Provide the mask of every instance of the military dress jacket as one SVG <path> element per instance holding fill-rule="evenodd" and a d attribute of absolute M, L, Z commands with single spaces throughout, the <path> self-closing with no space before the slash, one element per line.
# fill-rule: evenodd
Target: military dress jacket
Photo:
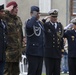
<path fill-rule="evenodd" d="M 45 33 L 45 57 L 57 58 L 61 58 L 61 54 L 63 52 L 61 51 L 63 48 L 63 40 L 62 42 L 63 38 L 62 40 L 63 32 L 63 28 L 61 23 L 57 22 L 57 28 L 55 30 L 55 28 L 50 21 L 48 23 L 47 21 L 44 25 Z"/>
<path fill-rule="evenodd" d="M 22 41 L 23 37 L 22 33 L 23 35 L 22 30 L 22 22 L 19 16 L 17 16 L 11 15 L 7 10 L 6 12 L 6 16 L 5 20 L 7 23 L 7 34 L 8 46 L 6 52 L 6 62 L 19 62 L 19 59 L 21 56 L 22 49 L 21 51 L 22 47 Z"/>
<path fill-rule="evenodd" d="M 64 32 L 64 37 L 67 38 L 68 42 L 68 56 L 71 57 L 76 58 L 76 31 L 74 30 L 68 30 Z"/>
<path fill-rule="evenodd" d="M 36 17 L 33 17 L 27 21 L 26 26 L 26 32 L 27 40 L 26 51 L 26 55 L 39 56 L 43 57 L 44 53 L 44 28 L 41 22 L 39 21 L 37 21 Z"/>
<path fill-rule="evenodd" d="M 1 20 L 0 21 L 0 61 L 5 61 L 5 52 L 7 45 L 7 36 L 6 38 L 7 30 L 7 26 L 5 22 Z"/>

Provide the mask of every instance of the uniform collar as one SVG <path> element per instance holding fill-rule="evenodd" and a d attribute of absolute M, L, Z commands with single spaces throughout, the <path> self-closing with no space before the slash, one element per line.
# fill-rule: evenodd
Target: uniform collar
<path fill-rule="evenodd" d="M 50 22 L 53 26 L 54 23 L 50 21 Z"/>
<path fill-rule="evenodd" d="M 75 31 L 76 33 L 76 30 L 74 30 Z"/>
<path fill-rule="evenodd" d="M 57 26 L 57 23 L 56 22 L 54 23 L 50 21 L 51 24 L 56 26 L 54 26 L 56 30 Z"/>

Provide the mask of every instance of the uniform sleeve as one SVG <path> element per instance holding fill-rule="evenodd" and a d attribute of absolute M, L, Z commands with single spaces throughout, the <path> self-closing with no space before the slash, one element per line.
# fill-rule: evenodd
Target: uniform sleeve
<path fill-rule="evenodd" d="M 46 21 L 46 19 L 42 19 L 42 20 L 43 25 Z"/>
<path fill-rule="evenodd" d="M 64 38 L 68 38 L 68 33 L 70 32 L 66 30 L 67 31 L 64 31 L 63 39 Z M 63 42 L 63 46 L 62 53 L 63 55 L 65 51 L 64 46 L 64 39 Z"/>
<path fill-rule="evenodd" d="M 62 37 L 61 39 L 61 52 L 63 55 L 64 51 L 64 41 Z"/>
<path fill-rule="evenodd" d="M 20 29 L 21 39 L 21 44 L 23 41 L 23 32 L 22 27 L 23 25 L 20 17 L 18 17 Z"/>
<path fill-rule="evenodd" d="M 27 21 L 26 26 L 26 28 L 32 28 L 37 19 L 36 17 L 32 17 L 31 19 Z"/>
<path fill-rule="evenodd" d="M 64 42 L 62 37 L 61 40 L 61 49 L 64 49 Z"/>
<path fill-rule="evenodd" d="M 64 30 L 64 34 L 63 37 L 65 38 L 69 37 L 68 36 L 69 31 L 67 29 L 65 32 Z"/>
<path fill-rule="evenodd" d="M 73 24 L 72 23 L 68 24 L 65 28 L 64 26 L 64 30 L 67 30 L 72 28 L 73 26 Z"/>

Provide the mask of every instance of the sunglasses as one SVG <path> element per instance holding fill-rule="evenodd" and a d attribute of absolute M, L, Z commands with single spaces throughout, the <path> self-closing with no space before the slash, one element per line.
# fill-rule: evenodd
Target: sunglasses
<path fill-rule="evenodd" d="M 53 18 L 57 18 L 57 16 L 52 16 Z"/>

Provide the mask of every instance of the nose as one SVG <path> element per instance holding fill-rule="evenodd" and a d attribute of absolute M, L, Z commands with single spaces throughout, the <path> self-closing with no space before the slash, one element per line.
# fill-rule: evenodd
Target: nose
<path fill-rule="evenodd" d="M 16 11 L 18 11 L 18 7 L 17 6 Z"/>

